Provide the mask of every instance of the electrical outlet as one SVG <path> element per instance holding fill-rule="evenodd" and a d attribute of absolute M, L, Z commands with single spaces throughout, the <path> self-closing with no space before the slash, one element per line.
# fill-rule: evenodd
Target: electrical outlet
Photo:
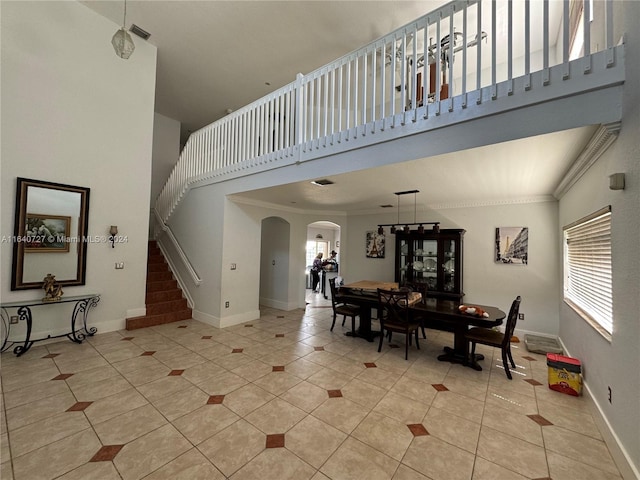
<path fill-rule="evenodd" d="M 609 403 L 612 403 L 612 390 L 610 386 L 606 387 L 608 388 L 608 399 Z"/>
<path fill-rule="evenodd" d="M 19 323 L 19 317 L 17 316 L 11 316 L 10 319 L 10 324 L 15 324 Z"/>
<path fill-rule="evenodd" d="M 230 266 L 231 271 L 232 270 L 236 270 L 237 268 L 237 267 L 236 263 L 232 263 Z"/>
<path fill-rule="evenodd" d="M 229 308 L 230 304 L 229 301 L 226 301 L 225 304 L 225 308 Z"/>
<path fill-rule="evenodd" d="M 518 320 L 520 320 L 524 321 L 525 318 L 524 313 L 519 313 L 518 316 Z"/>
<path fill-rule="evenodd" d="M 116 262 L 115 265 L 115 269 L 124 269 L 124 262 Z"/>

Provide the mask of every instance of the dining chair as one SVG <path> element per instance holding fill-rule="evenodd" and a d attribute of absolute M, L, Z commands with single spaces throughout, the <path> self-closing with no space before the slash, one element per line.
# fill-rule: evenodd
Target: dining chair
<path fill-rule="evenodd" d="M 414 292 L 419 292 L 421 295 L 421 299 L 419 303 L 426 304 L 427 294 L 428 289 L 426 283 L 422 282 L 406 282 L 404 288 L 407 288 Z M 426 315 L 418 313 L 414 310 L 412 312 L 413 318 L 419 322 L 423 338 L 426 339 L 425 324 Z"/>
<path fill-rule="evenodd" d="M 330 330 L 333 331 L 335 324 L 337 315 L 343 315 L 342 325 L 344 326 L 347 316 L 351 317 L 352 325 L 352 333 L 355 333 L 355 317 L 360 316 L 361 310 L 359 306 L 346 303 L 339 300 L 335 283 L 336 279 L 332 277 L 329 281 L 331 295 L 331 299 L 333 311 L 333 320 Z"/>
<path fill-rule="evenodd" d="M 481 327 L 474 327 L 468 330 L 465 335 L 466 340 L 471 343 L 471 359 L 475 354 L 475 349 L 477 343 L 501 349 L 503 364 L 506 375 L 511 381 L 512 377 L 508 363 L 515 369 L 516 365 L 513 359 L 510 346 L 518 317 L 521 297 L 517 296 L 515 300 L 513 301 L 508 315 L 504 333 L 499 331 Z"/>
<path fill-rule="evenodd" d="M 405 334 L 405 360 L 408 360 L 408 348 L 411 343 L 411 336 L 415 334 L 416 347 L 420 350 L 418 334 L 419 322 L 412 319 L 410 315 L 409 306 L 409 290 L 393 290 L 377 289 L 379 310 L 380 314 L 379 317 L 381 332 L 378 350 L 380 353 L 383 341 L 386 331 L 390 342 L 392 333 L 401 333 Z"/>

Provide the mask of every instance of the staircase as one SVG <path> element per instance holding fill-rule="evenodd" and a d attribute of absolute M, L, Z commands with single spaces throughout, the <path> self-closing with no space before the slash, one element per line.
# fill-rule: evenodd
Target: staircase
<path fill-rule="evenodd" d="M 126 330 L 130 330 L 179 321 L 192 318 L 192 310 L 188 307 L 186 299 L 182 297 L 182 292 L 168 267 L 163 255 L 155 241 L 149 241 L 148 252 L 146 292 L 146 315 L 126 319 Z"/>

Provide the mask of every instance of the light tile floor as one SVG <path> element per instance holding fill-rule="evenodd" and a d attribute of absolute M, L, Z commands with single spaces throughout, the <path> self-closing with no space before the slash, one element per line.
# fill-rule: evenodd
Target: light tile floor
<path fill-rule="evenodd" d="M 330 332 L 331 308 L 315 294 L 305 310 L 285 312 L 263 307 L 260 320 L 220 330 L 194 320 L 137 330 L 98 334 L 79 345 L 67 341 L 35 346 L 19 359 L 10 352 L 2 353 L 1 375 L 2 381 L 0 476 L 3 480 L 74 479 L 82 480 L 241 479 L 279 480 L 294 479 L 498 480 L 503 479 L 605 480 L 622 478 L 592 417 L 589 399 L 572 397 L 548 389 L 545 357 L 527 352 L 522 346 L 514 351 L 518 368 L 511 382 L 505 376 L 497 349 L 477 347 L 486 355 L 482 372 L 436 360 L 439 352 L 453 341 L 451 333 L 429 330 L 419 352 L 413 346 L 405 362 L 402 339 L 377 353 L 377 344 L 343 335 L 349 323 Z"/>

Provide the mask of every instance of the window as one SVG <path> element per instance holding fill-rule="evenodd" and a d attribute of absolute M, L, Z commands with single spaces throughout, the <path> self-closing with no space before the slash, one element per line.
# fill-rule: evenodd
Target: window
<path fill-rule="evenodd" d="M 573 60 L 580 57 L 584 52 L 584 0 L 570 0 L 570 9 L 569 22 L 570 34 L 569 53 L 570 51 L 569 59 Z M 589 21 L 593 22 L 593 0 L 589 0 L 589 7 L 590 16 Z"/>
<path fill-rule="evenodd" d="M 322 252 L 324 257 L 326 257 L 329 250 L 329 241 L 308 240 L 306 248 L 306 265 L 310 267 L 313 263 L 313 261 L 318 253 Z"/>
<path fill-rule="evenodd" d="M 609 339 L 613 328 L 612 305 L 611 233 L 611 207 L 608 206 L 564 228 L 564 300 L 585 319 Z"/>

